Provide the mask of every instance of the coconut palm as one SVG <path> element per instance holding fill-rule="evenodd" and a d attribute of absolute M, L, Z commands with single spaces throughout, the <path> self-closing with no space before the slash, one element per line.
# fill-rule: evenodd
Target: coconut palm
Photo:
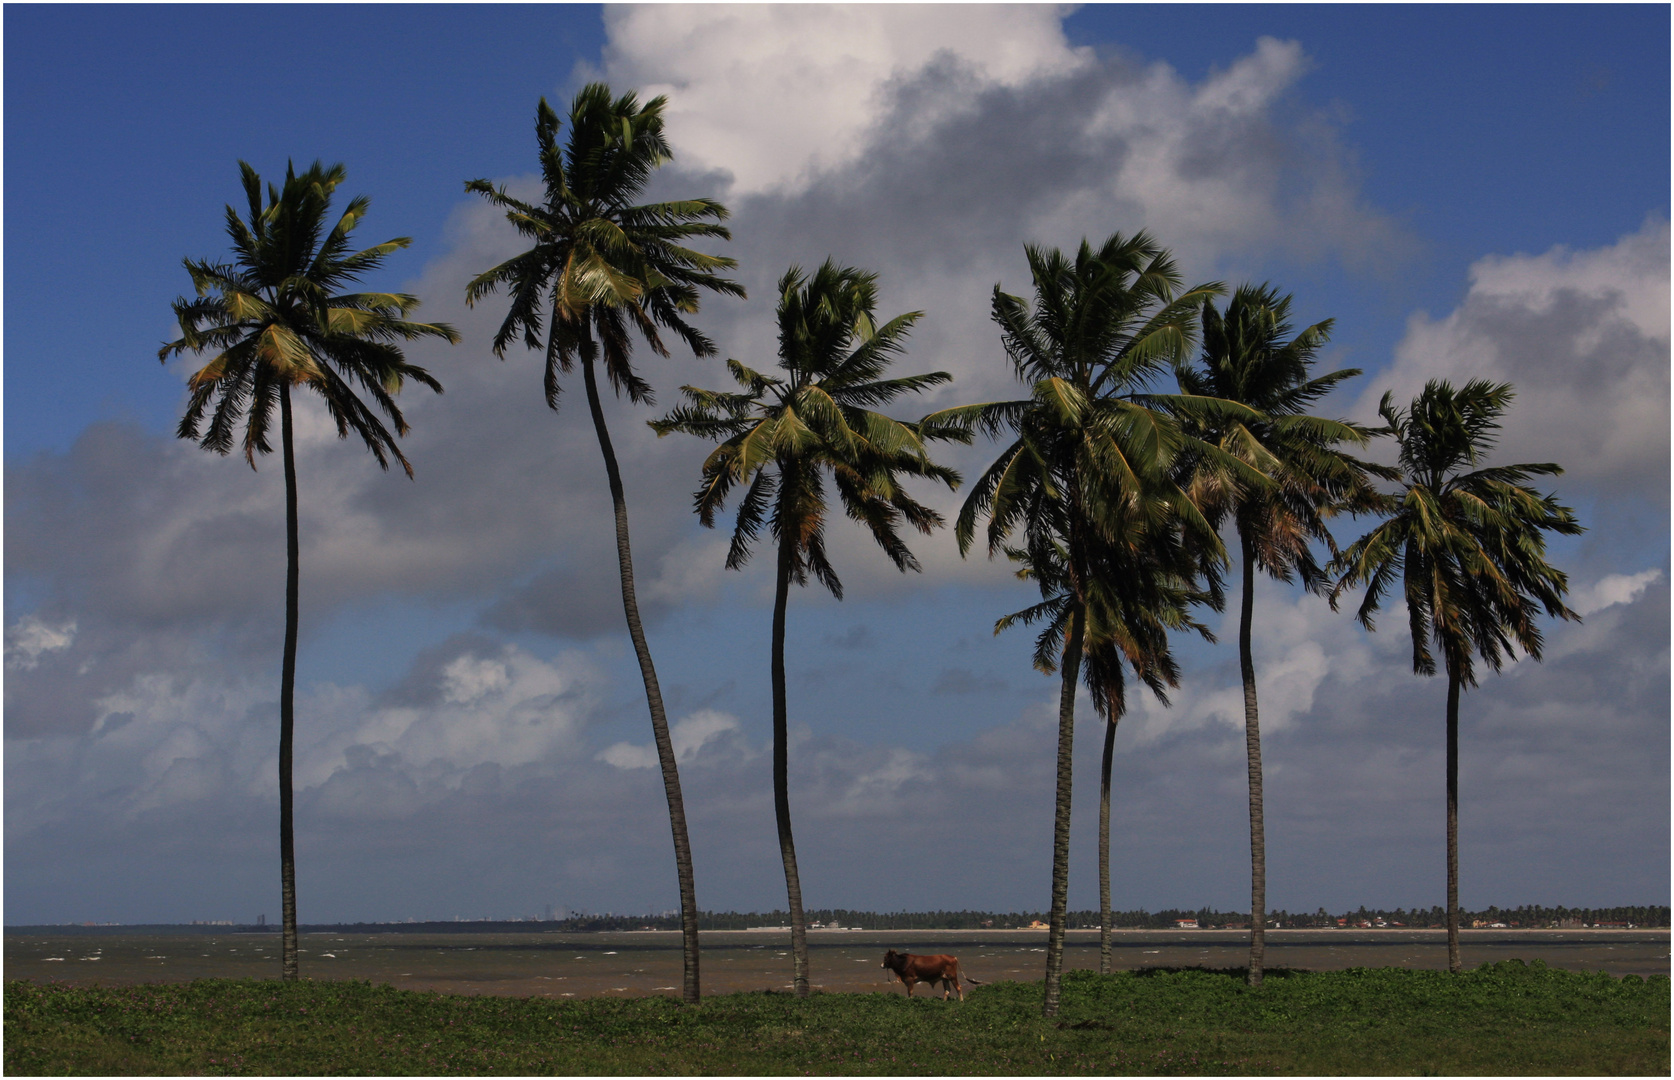
<path fill-rule="evenodd" d="M 1178 417 L 1249 411 L 1205 398 L 1146 393 L 1148 384 L 1187 356 L 1200 303 L 1221 289 L 1217 283 L 1180 291 L 1180 277 L 1168 253 L 1143 232 L 1127 238 L 1114 234 L 1096 250 L 1084 240 L 1074 257 L 1032 246 L 1026 249 L 1035 291 L 1034 304 L 995 287 L 991 310 L 1019 378 L 1032 387 L 1027 399 L 961 407 L 928 416 L 926 422 L 1015 434 L 1015 438 L 970 490 L 955 527 L 962 553 L 968 552 L 980 517 L 986 516 L 989 555 L 1005 550 L 1008 537 L 1021 528 L 1029 551 L 1061 547 L 1063 587 L 1073 599 L 1063 619 L 1052 892 L 1043 1010 L 1055 1015 L 1060 991 L 1067 893 L 1074 699 L 1086 638 L 1094 547 L 1129 527 L 1161 533 L 1176 528 L 1219 558 L 1224 557 L 1213 529 L 1179 484 L 1174 468 L 1184 453 L 1201 453 L 1261 483 L 1247 466 L 1184 434 Z"/>
<path fill-rule="evenodd" d="M 1334 607 L 1345 588 L 1367 586 L 1357 617 L 1368 630 L 1383 599 L 1399 580 L 1407 610 L 1415 672 L 1428 676 L 1437 673 L 1431 642 L 1439 649 L 1447 677 L 1446 734 L 1447 929 L 1450 970 L 1462 971 L 1459 947 L 1457 816 L 1459 698 L 1463 688 L 1477 686 L 1474 659 L 1479 656 L 1496 673 L 1518 650 L 1539 661 L 1543 644 L 1537 613 L 1579 622 L 1579 616 L 1563 604 L 1568 577 L 1545 561 L 1545 531 L 1574 536 L 1584 531 L 1571 510 L 1525 483 L 1532 476 L 1562 474 L 1554 463 L 1485 466 L 1503 415 L 1514 397 L 1511 385 L 1474 379 L 1460 388 L 1432 379 L 1406 409 L 1393 406 L 1391 394 L 1384 394 L 1378 410 L 1398 444 L 1399 489 L 1391 516 L 1341 553 L 1333 565 L 1342 572 L 1330 595 Z"/>
<path fill-rule="evenodd" d="M 554 412 L 560 404 L 560 376 L 580 361 L 588 405 L 604 462 L 612 502 L 624 613 L 645 688 L 671 822 L 681 903 L 684 950 L 684 1001 L 695 1004 L 699 997 L 697 913 L 689 841 L 676 761 L 660 690 L 637 606 L 624 487 L 602 410 L 595 369 L 601 362 L 614 390 L 636 403 L 651 403 L 652 390 L 631 365 L 635 332 L 654 352 L 666 357 L 665 331 L 684 341 L 696 356 L 712 355 L 714 344 L 686 320 L 698 310 L 701 289 L 742 297 L 745 290 L 717 273 L 736 265 L 728 258 L 703 254 L 681 245 L 692 238 L 729 239 L 726 208 L 709 198 L 635 205 L 655 169 L 672 158 L 663 130 L 663 96 L 642 104 L 632 92 L 613 99 L 607 85 L 593 82 L 577 93 L 570 108 L 568 141 L 559 144 L 560 119 L 543 98 L 537 108 L 536 133 L 545 198 L 538 204 L 525 202 L 479 178 L 464 185 L 506 211 L 507 218 L 534 246 L 472 279 L 466 291 L 471 306 L 505 286 L 511 297 L 510 309 L 492 343 L 499 358 L 520 335 L 526 348 L 545 350 L 544 393 Z"/>
<path fill-rule="evenodd" d="M 1192 606 L 1205 602 L 1218 609 L 1222 601 L 1216 579 L 1207 590 L 1197 584 L 1204 571 L 1203 549 L 1185 543 L 1179 529 L 1161 534 L 1131 529 L 1113 542 L 1096 542 L 1090 550 L 1083 676 L 1096 712 L 1106 719 L 1101 765 L 1098 840 L 1100 908 L 1100 973 L 1111 973 L 1110 815 L 1114 744 L 1119 723 L 1126 710 L 1126 668 L 1166 706 L 1169 702 L 1167 691 L 1179 685 L 1179 670 L 1168 641 L 1168 632 L 1191 628 L 1213 643 L 1213 632 L 1190 616 Z M 1038 535 L 1036 550 L 1007 547 L 1006 555 L 1019 564 L 1018 578 L 1037 581 L 1043 596 L 1042 602 L 996 621 L 996 634 L 1014 625 L 1046 622 L 1036 639 L 1034 665 L 1042 673 L 1055 675 L 1074 598 L 1066 584 L 1063 548 Z"/>
<path fill-rule="evenodd" d="M 777 545 L 771 655 L 775 811 L 792 925 L 793 985 L 797 997 L 809 994 L 806 927 L 789 810 L 787 730 L 788 712 L 784 656 L 789 585 L 806 585 L 810 574 L 840 600 L 843 586 L 825 551 L 825 526 L 829 511 L 824 479 L 829 475 L 845 514 L 864 526 L 899 570 L 919 570 L 919 564 L 898 533 L 903 522 L 926 534 L 943 522 L 939 514 L 915 501 L 900 484 L 905 476 L 930 478 L 956 487 L 959 475 L 928 459 L 926 438 L 968 439 L 964 429 L 908 424 L 867 409 L 950 380 L 945 372 L 883 379 L 921 312 L 908 312 L 880 325 L 876 324 L 876 275 L 826 261 L 810 279 L 794 266 L 778 281 L 779 362 L 784 378 L 761 374 L 729 359 L 728 366 L 744 392 L 728 393 L 682 387 L 687 402 L 651 425 L 662 435 L 679 430 L 721 442 L 705 461 L 695 507 L 704 525 L 711 528 L 732 489 L 748 485 L 738 507 L 726 567 L 739 570 L 748 559 L 765 521 Z"/>
<path fill-rule="evenodd" d="M 183 260 L 196 295 L 177 299 L 172 307 L 182 336 L 159 350 L 160 361 L 186 352 L 215 354 L 188 382 L 189 398 L 176 434 L 222 455 L 232 450 L 242 423 L 242 452 L 254 470 L 258 454 L 271 454 L 270 431 L 277 404 L 286 495 L 287 564 L 286 617 L 280 692 L 279 796 L 282 899 L 282 978 L 295 981 L 298 967 L 292 791 L 293 709 L 299 610 L 298 494 L 293 447 L 292 387 L 317 392 L 342 439 L 357 434 L 385 470 L 393 458 L 411 478 L 412 469 L 395 440 L 409 429 L 394 399 L 409 378 L 439 393 L 442 386 L 423 369 L 405 361 L 400 343 L 433 336 L 457 343 L 458 335 L 448 325 L 411 322 L 403 317 L 420 303 L 407 293 L 340 292 L 411 241 L 402 237 L 358 251 L 351 250 L 351 233 L 367 213 L 369 199 L 353 198 L 335 224 L 327 223 L 332 195 L 345 176 L 344 166 L 315 164 L 299 176 L 289 164 L 282 189 L 269 183 L 264 203 L 261 179 L 250 164 L 239 162 L 249 213 L 247 222 L 230 204 L 225 211 L 233 257 L 225 262 Z"/>
<path fill-rule="evenodd" d="M 1365 446 L 1370 434 L 1361 425 L 1309 415 L 1308 409 L 1359 369 L 1344 369 L 1312 377 L 1312 365 L 1328 338 L 1333 320 L 1321 321 L 1294 334 L 1290 319 L 1291 298 L 1266 285 L 1238 288 L 1222 315 L 1211 302 L 1202 309 L 1202 352 L 1197 364 L 1177 372 L 1183 392 L 1240 402 L 1259 414 L 1258 418 L 1222 417 L 1194 426 L 1194 433 L 1268 476 L 1274 483 L 1255 488 L 1212 468 L 1199 473 L 1193 491 L 1217 527 L 1230 517 L 1239 536 L 1242 595 L 1239 628 L 1239 651 L 1244 701 L 1251 854 L 1251 941 L 1248 980 L 1253 987 L 1262 984 L 1267 906 L 1262 766 L 1256 682 L 1252 652 L 1253 597 L 1256 568 L 1283 582 L 1299 579 L 1307 590 L 1324 594 L 1329 580 L 1312 554 L 1316 542 L 1337 553 L 1325 520 L 1344 509 L 1366 511 L 1376 503 L 1367 470 L 1388 473 L 1345 454 L 1342 445 Z"/>

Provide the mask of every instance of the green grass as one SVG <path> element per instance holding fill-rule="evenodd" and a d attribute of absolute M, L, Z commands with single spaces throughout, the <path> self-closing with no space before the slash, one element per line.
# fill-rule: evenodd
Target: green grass
<path fill-rule="evenodd" d="M 1270 972 L 1262 990 L 1250 991 L 1237 973 L 1190 970 L 1065 975 L 1062 1014 L 1050 1022 L 1039 1016 L 1040 984 L 1006 983 L 981 987 L 961 1003 L 877 994 L 816 995 L 802 1002 L 781 994 L 715 996 L 693 1010 L 663 998 L 557 1000 L 417 993 L 363 983 L 220 980 L 98 989 L 8 981 L 4 993 L 4 1063 L 6 1074 L 913 1074 L 1563 1074 L 1669 1074 L 1670 979 L 1581 974 L 1511 961 L 1455 976 L 1442 972 L 1389 969 L 1304 973 Z"/>

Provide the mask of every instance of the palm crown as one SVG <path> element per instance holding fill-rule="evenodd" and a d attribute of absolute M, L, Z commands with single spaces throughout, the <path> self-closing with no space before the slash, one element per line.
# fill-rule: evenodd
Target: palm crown
<path fill-rule="evenodd" d="M 1436 671 L 1430 640 L 1441 648 L 1450 673 L 1467 686 L 1476 686 L 1473 657 L 1479 655 L 1496 672 L 1517 647 L 1538 660 L 1544 642 L 1535 617 L 1541 608 L 1549 615 L 1575 621 L 1580 617 L 1563 603 L 1568 578 L 1545 561 L 1544 530 L 1571 536 L 1584 531 L 1571 510 L 1525 484 L 1532 476 L 1561 474 L 1557 464 L 1540 463 L 1490 467 L 1481 464 L 1496 440 L 1500 418 L 1514 396 L 1510 385 L 1473 380 L 1456 390 L 1448 382 L 1431 380 L 1406 410 L 1395 406 L 1386 392 L 1378 409 L 1398 443 L 1402 489 L 1390 517 L 1342 553 L 1338 562 L 1345 572 L 1331 594 L 1334 606 L 1343 589 L 1362 583 L 1368 587 L 1357 616 L 1370 630 L 1376 609 L 1398 577 L 1402 583 L 1412 636 L 1414 671 L 1430 676 Z"/>
<path fill-rule="evenodd" d="M 1234 401 L 1250 407 L 1256 415 L 1220 415 L 1188 426 L 1193 433 L 1266 476 L 1273 482 L 1254 486 L 1220 468 L 1201 468 L 1193 480 L 1193 495 L 1216 525 L 1231 513 L 1257 564 L 1282 581 L 1297 575 L 1309 590 L 1321 591 L 1328 582 L 1310 547 L 1314 541 L 1337 553 L 1325 520 L 1342 510 L 1370 510 L 1381 504 L 1366 480 L 1369 472 L 1392 479 L 1390 470 L 1358 460 L 1339 449 L 1343 443 L 1364 447 L 1371 433 L 1361 425 L 1309 415 L 1306 411 L 1343 381 L 1361 373 L 1352 367 L 1310 378 L 1312 364 L 1329 337 L 1332 320 L 1324 320 L 1294 334 L 1290 319 L 1291 298 L 1264 284 L 1239 288 L 1222 314 L 1206 303 L 1202 315 L 1203 337 L 1199 364 L 1178 370 L 1178 382 L 1185 393 Z"/>
<path fill-rule="evenodd" d="M 865 526 L 899 569 L 918 569 L 918 563 L 897 532 L 902 521 L 926 533 L 941 523 L 940 515 L 913 499 L 899 483 L 902 476 L 927 477 L 955 486 L 959 475 L 927 458 L 926 438 L 967 438 L 965 431 L 899 422 L 869 408 L 950 380 L 946 372 L 882 379 L 921 312 L 908 312 L 880 325 L 875 324 L 876 276 L 827 261 L 809 279 L 795 266 L 779 281 L 779 357 L 784 379 L 759 373 L 729 359 L 728 367 L 744 392 L 725 393 L 682 386 L 685 403 L 651 425 L 661 435 L 678 430 L 721 442 L 705 461 L 695 503 L 701 522 L 710 527 L 736 484 L 749 484 L 740 504 L 726 566 L 735 570 L 744 564 L 764 522 L 778 538 L 790 529 L 794 540 L 791 574 L 802 585 L 811 573 L 838 598 L 843 588 L 826 555 L 824 533 L 827 511 L 822 474 L 829 469 L 846 515 Z"/>
<path fill-rule="evenodd" d="M 637 403 L 651 399 L 651 389 L 631 368 L 631 331 L 637 330 L 658 355 L 669 355 L 661 331 L 673 332 L 699 356 L 714 353 L 713 343 L 685 319 L 698 310 L 700 288 L 742 297 L 743 287 L 715 273 L 735 266 L 735 260 L 690 250 L 681 243 L 695 237 L 731 238 L 723 224 L 728 210 L 712 199 L 693 199 L 634 205 L 655 169 L 672 157 L 663 129 L 663 96 L 641 105 L 632 91 L 612 100 L 608 86 L 597 82 L 584 88 L 572 103 L 567 141 L 559 143 L 560 119 L 542 97 L 537 109 L 536 131 L 545 197 L 540 204 L 527 203 L 479 178 L 464 185 L 503 209 L 520 234 L 535 241 L 532 248 L 476 276 L 466 288 L 469 305 L 505 286 L 512 296 L 508 313 L 492 342 L 498 357 L 520 334 L 527 348 L 540 349 L 544 321 L 551 320 L 545 347 L 545 391 L 548 404 L 556 410 L 560 394 L 559 371 L 569 371 L 579 351 L 600 349 L 611 385 Z"/>
<path fill-rule="evenodd" d="M 930 423 L 1015 432 L 1017 437 L 972 487 L 957 521 L 956 534 L 963 552 L 973 543 L 978 516 L 988 515 L 988 551 L 996 554 L 1017 527 L 1054 534 L 1070 545 L 1070 570 L 1075 588 L 1078 533 L 1089 529 L 1116 538 L 1126 529 L 1181 527 L 1218 553 L 1214 530 L 1181 486 L 1179 465 L 1188 452 L 1226 461 L 1228 469 L 1262 484 L 1260 474 L 1181 430 L 1179 416 L 1250 415 L 1248 408 L 1202 397 L 1148 393 L 1147 384 L 1181 361 L 1192 340 L 1197 307 L 1221 288 L 1215 282 L 1180 291 L 1180 277 L 1169 255 L 1142 231 L 1129 238 L 1114 234 L 1096 251 L 1084 240 L 1072 261 L 1056 250 L 1026 249 L 1037 294 L 1034 306 L 995 287 L 991 309 L 1019 378 L 1032 385 L 1029 399 L 953 408 L 926 418 Z"/>
<path fill-rule="evenodd" d="M 449 325 L 409 322 L 403 317 L 420 303 L 409 294 L 372 292 L 346 293 L 337 291 L 380 265 L 389 254 L 411 243 L 403 237 L 352 252 L 351 233 L 366 214 L 369 199 L 357 196 L 328 231 L 327 220 L 332 194 L 346 174 L 342 164 L 326 167 L 317 162 L 299 177 L 289 165 L 283 188 L 267 185 L 265 205 L 260 177 L 247 163 L 240 163 L 250 220 L 227 205 L 226 220 L 234 256 L 230 262 L 183 260 L 197 295 L 176 300 L 173 308 L 182 336 L 159 350 L 160 361 L 182 353 L 216 350 L 216 355 L 189 380 L 189 400 L 176 434 L 222 454 L 231 450 L 240 418 L 246 418 L 242 450 L 253 468 L 256 454 L 272 452 L 268 437 L 273 411 L 283 386 L 306 386 L 319 393 L 342 438 L 355 431 L 385 469 L 392 457 L 411 475 L 412 471 L 395 439 L 409 430 L 394 397 L 409 377 L 439 393 L 442 386 L 422 368 L 406 362 L 399 343 L 433 336 L 457 343 L 458 335 Z M 360 400 L 356 388 L 370 398 L 375 408 Z"/>

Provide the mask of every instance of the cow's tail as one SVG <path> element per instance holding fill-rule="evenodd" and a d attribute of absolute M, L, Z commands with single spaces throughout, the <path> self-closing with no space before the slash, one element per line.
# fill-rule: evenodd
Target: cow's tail
<path fill-rule="evenodd" d="M 984 985 L 983 981 L 975 978 L 964 971 L 961 966 L 959 977 L 965 981 L 975 985 Z"/>

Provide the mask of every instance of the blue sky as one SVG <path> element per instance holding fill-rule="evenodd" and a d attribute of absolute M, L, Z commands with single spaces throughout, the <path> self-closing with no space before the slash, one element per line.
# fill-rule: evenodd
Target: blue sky
<path fill-rule="evenodd" d="M 511 175 L 527 167 L 529 96 L 564 97 L 577 64 L 596 63 L 606 35 L 595 11 L 565 6 L 29 6 L 7 11 L 6 150 L 14 165 L 5 224 L 12 254 L 6 351 L 32 360 L 8 365 L 6 390 L 31 404 L 7 415 L 5 454 L 64 448 L 92 419 L 126 415 L 158 430 L 173 423 L 176 386 L 118 357 L 141 356 L 171 328 L 153 282 L 183 254 L 216 251 L 224 236 L 214 209 L 229 199 L 229 163 L 242 157 L 271 170 L 289 156 L 346 161 L 355 190 L 374 194 L 376 224 L 415 243 L 390 263 L 391 276 L 415 275 L 445 244 L 445 225 L 467 177 Z M 1435 6 L 1420 15 L 1397 8 L 1242 5 L 1088 5 L 1064 20 L 1068 41 L 1167 62 L 1193 81 L 1230 64 L 1261 35 L 1301 40 L 1313 62 L 1294 105 L 1335 115 L 1360 169 L 1363 195 L 1403 222 L 1425 244 L 1429 272 L 1401 278 L 1395 304 L 1360 295 L 1361 320 L 1392 334 L 1410 306 L 1451 304 L 1462 291 L 1461 269 L 1483 253 L 1602 245 L 1637 227 L 1647 211 L 1667 204 L 1668 122 L 1666 12 L 1653 5 Z M 53 316 L 67 280 L 84 282 L 99 295 L 101 317 L 68 334 Z M 236 62 L 242 42 L 257 39 L 294 62 L 249 70 Z M 205 73 L 236 71 L 236 90 Z"/>
<path fill-rule="evenodd" d="M 1504 454 L 1568 466 L 1558 491 L 1594 530 L 1553 550 L 1590 608 L 1585 626 L 1552 628 L 1550 654 L 1467 697 L 1465 903 L 1642 903 L 1668 900 L 1667 770 L 1669 10 L 1660 6 L 1288 7 L 1198 5 L 1005 9 L 9 6 L 6 18 L 6 921 L 249 917 L 271 909 L 271 766 L 283 551 L 277 468 L 215 459 L 171 438 L 188 366 L 156 364 L 187 257 L 218 255 L 239 157 L 272 175 L 287 161 L 341 160 L 373 204 L 360 238 L 414 237 L 377 284 L 413 290 L 466 341 L 417 354 L 450 392 L 412 405 L 414 483 L 380 474 L 363 452 L 315 432 L 303 449 L 303 919 L 665 909 L 674 895 L 653 774 L 630 765 L 647 727 L 615 600 L 602 480 L 581 410 L 545 411 L 531 361 L 487 355 L 499 307 L 462 308 L 463 280 L 516 248 L 508 229 L 461 192 L 466 178 L 529 184 L 535 99 L 561 103 L 590 77 L 668 94 L 675 156 L 656 191 L 726 201 L 748 302 L 709 301 L 700 320 L 727 356 L 771 364 L 771 283 L 788 264 L 834 256 L 880 272 L 886 311 L 926 310 L 902 369 L 953 371 L 956 383 L 925 408 L 1011 392 L 985 300 L 995 282 L 1024 293 L 1021 246 L 1151 228 L 1193 279 L 1272 280 L 1294 293 L 1303 320 L 1337 319 L 1328 363 L 1367 370 L 1331 407 L 1364 420 L 1384 387 L 1409 394 L 1429 376 L 1510 378 L 1521 393 Z M 927 572 L 904 580 L 856 537 L 836 537 L 849 600 L 796 595 L 790 632 L 800 837 L 815 906 L 1044 906 L 1050 683 L 1027 668 L 1028 637 L 988 632 L 1027 592 L 940 534 L 917 544 Z M 1264 583 L 1257 598 L 1275 621 L 1263 655 L 1274 905 L 1440 903 L 1440 688 L 1409 673 L 1394 615 L 1370 638 L 1316 601 Z M 655 651 L 674 717 L 685 721 L 700 905 L 766 909 L 779 897 L 766 773 L 766 572 L 721 573 L 715 542 L 686 512 L 701 446 L 656 438 L 615 407 Z M 1117 802 L 1119 903 L 1235 906 L 1244 894 L 1241 735 L 1226 718 L 1237 665 L 1228 647 L 1186 646 L 1187 678 L 1172 710 L 1145 705 L 1126 722 Z M 888 893 L 872 844 L 905 861 L 928 845 L 962 856 L 957 895 Z M 663 405 L 681 382 L 721 386 L 719 363 L 646 361 Z M 1079 797 L 1071 904 L 1092 903 L 1091 806 Z M 1082 727 L 1079 789 L 1095 792 L 1097 728 Z M 1597 839 L 1608 822 L 1649 807 L 1647 832 Z M 994 448 L 977 446 L 954 461 L 969 475 Z"/>

